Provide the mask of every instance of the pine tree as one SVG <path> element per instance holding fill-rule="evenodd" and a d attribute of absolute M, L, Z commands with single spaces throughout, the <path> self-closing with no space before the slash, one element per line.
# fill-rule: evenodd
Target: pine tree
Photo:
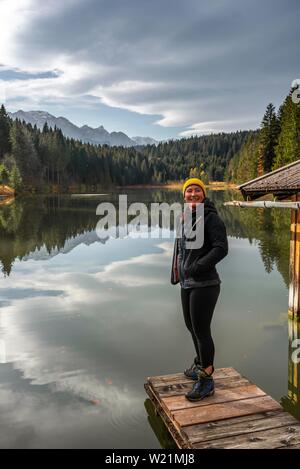
<path fill-rule="evenodd" d="M 275 108 L 271 102 L 267 107 L 262 121 L 261 126 L 259 141 L 259 148 L 258 171 L 258 175 L 271 171 L 275 157 L 275 148 L 278 142 L 278 138 L 280 130 L 280 125 L 275 110 Z"/>
<path fill-rule="evenodd" d="M 10 135 L 11 144 L 12 148 L 12 154 L 19 170 L 22 178 L 26 184 L 30 184 L 34 185 L 39 183 L 40 169 L 39 163 L 35 149 L 29 132 L 26 127 L 17 120 L 13 124 L 11 128 Z"/>
<path fill-rule="evenodd" d="M 4 185 L 8 183 L 8 176 L 9 178 L 8 172 L 6 166 L 2 163 L 0 163 L 0 185 Z"/>
<path fill-rule="evenodd" d="M 241 183 L 253 179 L 258 176 L 258 166 L 259 144 L 259 132 L 251 132 L 247 140 L 240 150 L 230 161 L 227 168 L 226 173 L 226 180 Z"/>
<path fill-rule="evenodd" d="M 0 110 L 0 159 L 2 159 L 5 154 L 10 152 L 10 141 L 9 137 L 10 133 L 10 122 L 4 106 L 2 103 Z"/>
<path fill-rule="evenodd" d="M 293 90 L 291 90 L 280 110 L 280 117 L 281 129 L 278 140 L 278 144 L 275 150 L 276 155 L 274 160 L 273 169 L 276 169 L 299 159 L 300 157 L 300 105 L 293 102 L 291 95 Z"/>
<path fill-rule="evenodd" d="M 12 167 L 12 168 L 9 175 L 9 186 L 16 190 L 17 191 L 21 188 L 22 182 L 22 180 L 20 172 L 16 164 L 15 163 Z"/>

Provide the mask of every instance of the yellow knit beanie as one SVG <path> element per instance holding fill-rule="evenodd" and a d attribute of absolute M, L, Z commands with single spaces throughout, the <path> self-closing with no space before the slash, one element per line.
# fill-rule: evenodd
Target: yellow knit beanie
<path fill-rule="evenodd" d="M 198 178 L 189 178 L 184 182 L 182 190 L 184 196 L 186 188 L 192 184 L 200 186 L 203 191 L 205 197 L 206 195 L 206 188 L 204 183 Z"/>

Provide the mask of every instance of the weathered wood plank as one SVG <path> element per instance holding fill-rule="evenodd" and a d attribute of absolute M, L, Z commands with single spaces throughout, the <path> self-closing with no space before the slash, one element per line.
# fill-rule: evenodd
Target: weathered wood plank
<path fill-rule="evenodd" d="M 247 385 L 236 388 L 230 389 L 221 389 L 216 391 L 214 395 L 203 400 L 195 402 L 191 402 L 186 399 L 184 395 L 167 397 L 161 399 L 170 412 L 181 409 L 187 409 L 199 407 L 208 406 L 218 403 L 223 403 L 227 402 L 234 401 L 256 397 L 264 396 L 267 394 L 255 385 Z"/>
<path fill-rule="evenodd" d="M 183 373 L 174 373 L 173 375 L 159 376 L 151 376 L 147 378 L 147 382 L 151 384 L 151 386 L 155 389 L 161 386 L 173 386 L 177 384 L 187 384 L 193 382 L 192 380 L 187 378 Z M 231 368 L 221 368 L 216 370 L 214 374 L 214 380 L 216 381 L 221 380 L 227 378 L 237 378 L 242 379 L 241 374 Z"/>
<path fill-rule="evenodd" d="M 184 394 L 193 388 L 194 381 L 190 380 L 188 382 L 180 383 L 169 385 L 155 387 L 155 392 L 158 394 L 160 398 L 173 396 L 180 395 Z M 233 377 L 231 378 L 226 378 L 220 379 L 215 381 L 216 390 L 221 389 L 228 389 L 251 384 L 246 378 Z"/>
<path fill-rule="evenodd" d="M 178 425 L 183 426 L 214 421 L 228 418 L 237 417 L 268 411 L 279 409 L 281 409 L 281 407 L 275 400 L 268 396 L 263 396 L 254 398 L 244 399 L 237 401 L 233 401 L 229 403 L 222 403 L 180 410 L 172 412 L 173 419 Z"/>
<path fill-rule="evenodd" d="M 192 446 L 198 449 L 202 448 L 231 449 L 273 449 L 283 447 L 288 447 L 291 445 L 300 445 L 300 423 L 297 423 L 283 427 L 250 433 L 246 435 L 240 435 L 232 437 L 221 438 L 211 442 L 196 443 Z"/>
<path fill-rule="evenodd" d="M 282 411 L 278 411 L 269 417 L 268 414 L 255 414 L 252 416 L 248 416 L 240 418 L 228 419 L 230 423 L 227 420 L 209 424 L 193 425 L 184 428 L 184 432 L 188 440 L 193 444 L 213 440 L 251 433 L 295 424 L 295 419 L 289 413 Z M 220 424 L 226 422 L 222 425 Z"/>
<path fill-rule="evenodd" d="M 172 385 L 178 383 L 188 383 L 192 382 L 182 373 L 174 373 L 176 374 L 164 375 L 160 376 L 148 377 L 147 380 L 152 386 L 154 388 L 161 386 Z M 214 376 L 215 380 L 227 378 L 236 377 L 243 378 L 237 371 L 232 368 L 220 368 L 215 371 Z"/>
<path fill-rule="evenodd" d="M 280 450 L 284 449 L 285 450 L 290 450 L 294 449 L 295 450 L 299 450 L 300 447 L 297 443 L 296 445 L 292 445 L 276 448 L 276 449 Z"/>

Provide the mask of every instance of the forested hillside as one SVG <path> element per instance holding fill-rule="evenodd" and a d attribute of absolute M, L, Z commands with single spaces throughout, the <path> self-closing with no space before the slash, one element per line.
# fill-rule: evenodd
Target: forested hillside
<path fill-rule="evenodd" d="M 225 177 L 226 180 L 240 183 L 259 176 L 300 159 L 300 104 L 293 101 L 292 95 L 296 87 L 290 91 L 277 113 L 272 103 L 269 104 L 263 117 L 259 131 L 254 133 L 250 133 L 246 142 L 232 159 L 228 166 Z"/>
<path fill-rule="evenodd" d="M 129 147 L 101 145 L 93 145 L 65 137 L 59 128 L 49 128 L 46 123 L 42 130 L 20 121 L 10 119 L 3 105 L 0 110 L 0 184 L 7 184 L 18 191 L 34 189 L 38 191 L 51 190 L 67 190 L 73 185 L 83 191 L 113 184 L 124 185 L 164 183 L 183 180 L 189 176 L 199 176 L 206 181 L 227 181 L 240 183 L 256 177 L 300 158 L 300 106 L 292 100 L 292 89 L 277 113 L 272 103 L 268 105 L 259 130 L 253 131 L 241 131 L 198 136 L 151 145 L 135 147 Z"/>
<path fill-rule="evenodd" d="M 249 132 L 245 131 L 218 134 L 171 141 L 157 145 L 151 145 L 126 148 L 121 146 L 93 145 L 64 137 L 61 130 L 56 128 L 52 129 L 46 123 L 42 130 L 18 120 L 13 121 L 9 118 L 3 105 L 0 111 L 0 183 L 7 183 L 17 190 L 34 188 L 40 190 L 50 187 L 54 185 L 64 188 L 74 184 L 81 184 L 83 191 L 86 186 L 91 186 L 161 183 L 182 180 L 190 175 L 199 175 L 206 180 L 223 180 L 225 171 L 228 163 L 236 152 L 240 150 L 247 138 Z"/>

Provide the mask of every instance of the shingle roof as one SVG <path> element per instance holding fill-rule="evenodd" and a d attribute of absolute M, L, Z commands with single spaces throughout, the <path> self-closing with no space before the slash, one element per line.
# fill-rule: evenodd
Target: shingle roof
<path fill-rule="evenodd" d="M 262 195 L 271 193 L 277 196 L 288 196 L 300 192 L 300 159 L 286 166 L 285 166 L 238 186 L 246 200 L 246 198 L 254 199 L 262 196 Z"/>

